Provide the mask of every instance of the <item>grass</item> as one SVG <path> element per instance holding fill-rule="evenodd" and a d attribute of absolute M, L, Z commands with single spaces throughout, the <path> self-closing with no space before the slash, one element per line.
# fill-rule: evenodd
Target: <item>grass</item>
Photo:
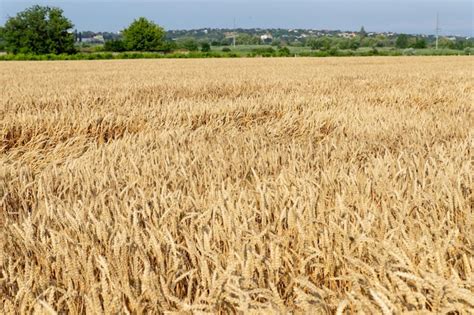
<path fill-rule="evenodd" d="M 164 60 L 132 60 L 0 63 L 0 313 L 163 313 L 169 311 L 184 313 L 339 313 L 467 313 L 473 309 L 473 251 L 472 168 L 473 82 L 470 57 L 365 57 L 357 58 L 307 58 Z"/>
<path fill-rule="evenodd" d="M 268 48 L 272 48 L 278 51 L 278 47 L 269 45 L 238 45 L 236 46 L 213 46 L 211 51 L 217 52 L 221 52 L 223 48 L 229 48 L 233 52 L 238 54 L 244 56 L 250 53 L 256 49 Z M 426 48 L 424 49 L 415 49 L 416 55 L 465 55 L 464 51 L 452 49 L 441 49 L 437 50 L 432 48 Z M 296 54 L 298 55 L 302 54 L 306 54 L 317 53 L 318 51 L 313 50 L 309 47 L 285 46 L 290 49 L 292 55 Z M 381 54 L 390 55 L 402 55 L 404 50 L 405 49 L 399 49 L 392 47 L 380 47 L 376 48 Z M 341 49 L 337 50 L 342 54 L 352 53 L 356 55 L 363 54 L 374 50 L 370 47 L 361 47 L 355 51 L 347 49 Z"/>
<path fill-rule="evenodd" d="M 230 45 L 231 46 L 213 46 L 211 47 L 212 51 L 220 52 L 222 49 L 227 48 L 231 49 L 232 52 L 238 53 L 240 54 L 245 55 L 252 52 L 253 50 L 258 49 L 262 49 L 269 48 L 278 49 L 277 47 L 269 45 L 238 45 L 234 46 Z"/>
<path fill-rule="evenodd" d="M 179 51 L 171 53 L 155 52 L 123 52 L 119 53 L 111 52 L 80 52 L 76 54 L 47 54 L 43 55 L 25 54 L 0 54 L 0 61 L 34 61 L 57 60 L 102 60 L 125 59 L 192 59 L 215 58 L 221 58 L 283 57 L 341 57 L 356 56 L 360 57 L 371 56 L 395 56 L 410 55 L 431 56 L 436 55 L 441 56 L 466 55 L 471 53 L 465 51 L 446 49 L 434 50 L 436 49 L 411 49 L 405 50 L 390 48 L 378 48 L 376 49 L 364 47 L 357 50 L 342 50 L 338 49 L 322 50 L 312 50 L 308 47 L 284 47 L 289 49 L 289 53 L 279 53 L 280 48 L 268 45 L 240 45 L 238 46 L 222 46 L 212 47 L 211 52 L 203 52 L 199 51 L 191 52 L 185 52 Z M 230 52 L 223 52 L 222 48 L 229 48 Z M 270 53 L 261 53 L 267 50 L 274 50 Z"/>

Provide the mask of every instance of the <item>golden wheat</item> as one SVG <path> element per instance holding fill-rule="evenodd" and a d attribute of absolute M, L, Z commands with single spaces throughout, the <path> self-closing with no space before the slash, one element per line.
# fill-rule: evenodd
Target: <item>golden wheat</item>
<path fill-rule="evenodd" d="M 473 130 L 473 59 L 469 57 L 408 57 L 400 58 L 161 60 L 0 63 L 0 305 L 2 313 L 223 313 L 351 313 L 468 312 L 474 308 L 474 230 L 472 162 Z"/>

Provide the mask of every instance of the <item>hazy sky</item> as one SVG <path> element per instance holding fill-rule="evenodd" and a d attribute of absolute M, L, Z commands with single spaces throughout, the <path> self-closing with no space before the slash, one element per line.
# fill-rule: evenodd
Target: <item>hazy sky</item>
<path fill-rule="evenodd" d="M 176 1 L 156 0 L 121 0 L 117 1 L 105 0 L 96 1 L 88 0 L 39 0 L 35 1 L 11 0 L 0 0 L 0 24 L 4 24 L 7 18 L 33 4 L 39 4 L 61 7 L 79 30 L 106 31 L 117 31 L 122 29 L 137 17 L 144 16 L 153 20 L 167 29 L 185 29 L 210 27 L 217 28 L 231 28 L 234 24 L 234 18 L 237 27 L 248 28 L 252 27 L 271 28 L 300 28 L 358 30 L 363 24 L 367 31 L 389 31 L 434 34 L 436 13 L 440 13 L 441 34 L 455 34 L 473 36 L 474 20 L 473 0 L 334 0 L 279 1 L 259 0 L 223 0 L 219 1 L 185 0 Z"/>

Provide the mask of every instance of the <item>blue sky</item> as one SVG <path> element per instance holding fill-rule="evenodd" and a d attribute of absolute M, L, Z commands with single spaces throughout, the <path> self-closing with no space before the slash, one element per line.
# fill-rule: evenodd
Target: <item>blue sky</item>
<path fill-rule="evenodd" d="M 162 0 L 120 0 L 116 1 L 106 0 L 97 1 L 87 0 L 39 0 L 35 1 L 11 0 L 0 0 L 0 24 L 4 24 L 7 18 L 33 4 L 39 4 L 61 7 L 79 30 L 108 31 L 118 31 L 124 28 L 136 17 L 144 16 L 153 20 L 167 29 L 186 29 L 211 27 L 216 28 L 232 28 L 235 20 L 237 27 L 249 28 L 253 27 L 270 28 L 302 28 L 325 29 L 358 30 L 363 24 L 367 31 L 387 31 L 434 34 L 436 12 L 440 12 L 441 33 L 473 36 L 474 20 L 473 0 L 334 0 L 279 1 L 257 0 L 223 0 L 219 1 L 187 0 L 170 1 Z"/>

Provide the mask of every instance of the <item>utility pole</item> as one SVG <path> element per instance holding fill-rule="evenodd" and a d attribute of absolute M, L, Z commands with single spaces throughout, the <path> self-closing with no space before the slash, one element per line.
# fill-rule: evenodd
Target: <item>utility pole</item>
<path fill-rule="evenodd" d="M 236 44 L 236 19 L 234 16 L 233 23 L 233 31 L 234 33 L 233 36 L 234 34 L 233 39 L 233 45 L 235 48 Z"/>
<path fill-rule="evenodd" d="M 439 33 L 440 29 L 439 24 L 439 12 L 437 12 L 436 21 L 436 50 L 438 50 L 439 42 Z"/>

